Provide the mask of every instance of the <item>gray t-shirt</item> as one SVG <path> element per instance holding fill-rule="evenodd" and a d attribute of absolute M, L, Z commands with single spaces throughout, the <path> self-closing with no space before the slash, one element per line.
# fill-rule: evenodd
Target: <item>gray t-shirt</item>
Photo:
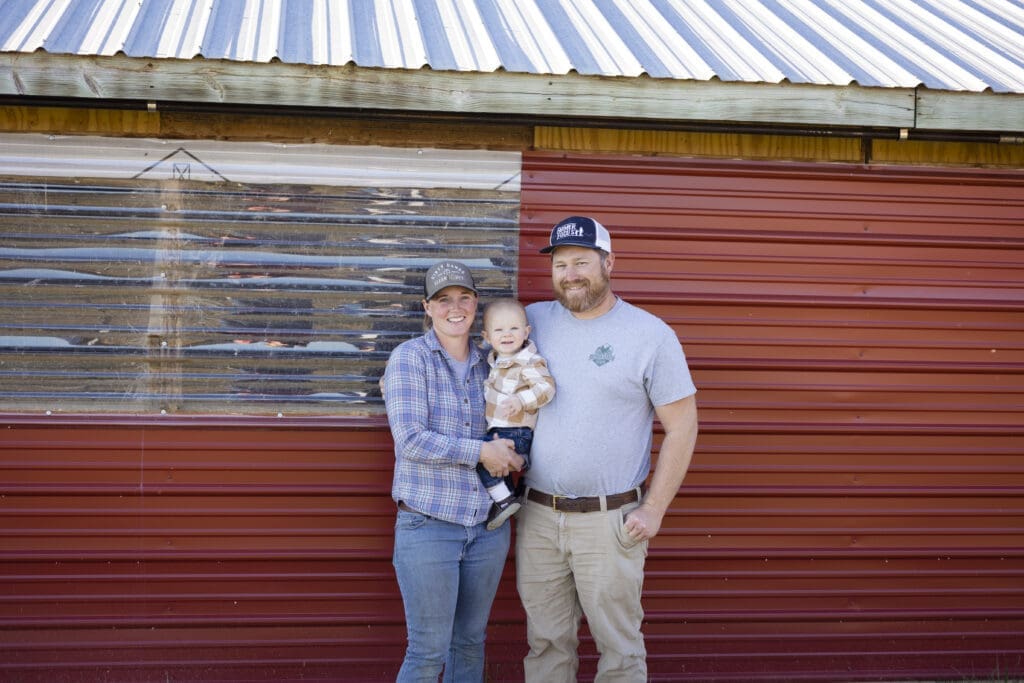
<path fill-rule="evenodd" d="M 554 400 L 540 410 L 531 452 L 531 467 L 525 476 L 529 486 L 550 493 L 573 496 L 609 495 L 629 490 L 644 481 L 650 472 L 654 408 L 697 393 L 680 343 L 670 327 L 654 315 L 619 299 L 610 312 L 590 321 L 577 319 L 557 301 L 539 302 L 526 307 L 532 335 L 559 387 Z"/>

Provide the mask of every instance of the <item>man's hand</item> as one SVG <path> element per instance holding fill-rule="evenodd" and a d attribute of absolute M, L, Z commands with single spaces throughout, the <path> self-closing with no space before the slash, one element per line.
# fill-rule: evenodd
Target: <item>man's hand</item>
<path fill-rule="evenodd" d="M 625 528 L 631 537 L 637 541 L 648 540 L 656 536 L 662 523 L 663 515 L 654 510 L 652 506 L 643 504 L 628 513 L 624 522 Z"/>
<path fill-rule="evenodd" d="M 512 440 L 500 438 L 496 434 L 493 440 L 483 442 L 481 447 L 479 461 L 492 476 L 499 477 L 506 477 L 513 471 L 520 471 L 525 461 L 514 449 L 514 444 Z"/>

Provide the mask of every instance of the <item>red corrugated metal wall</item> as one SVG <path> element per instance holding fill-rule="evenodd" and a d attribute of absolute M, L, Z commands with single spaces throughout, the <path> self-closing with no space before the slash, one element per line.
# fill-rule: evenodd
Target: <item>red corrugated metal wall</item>
<path fill-rule="evenodd" d="M 51 424 L 6 424 L 2 436 L 2 505 L 3 524 L 0 679 L 7 681 L 196 681 L 387 679 L 395 674 L 405 633 L 390 564 L 389 492 L 391 455 L 381 430 L 318 428 L 314 425 L 275 429 L 256 426 L 219 427 Z"/>
<path fill-rule="evenodd" d="M 198 419 L 167 418 L 167 427 L 130 421 L 100 426 L 95 419 L 7 417 L 0 427 L 0 680 L 20 683 L 180 681 L 393 681 L 404 653 L 405 631 L 401 602 L 391 562 L 394 507 L 389 494 L 394 453 L 383 420 L 328 424 L 315 420 L 279 420 L 281 427 L 253 418 L 229 427 Z M 520 680 L 525 634 L 511 563 L 496 603 L 488 653 L 491 680 Z"/>
<path fill-rule="evenodd" d="M 665 318 L 679 332 L 699 388 L 701 432 L 693 467 L 651 552 L 645 593 L 651 676 L 657 680 L 823 680 L 1007 678 L 1024 674 L 1024 237 L 1024 174 L 810 165 L 708 162 L 534 153 L 524 156 L 520 291 L 525 299 L 547 298 L 550 288 L 547 258 L 536 254 L 555 221 L 578 212 L 594 216 L 611 228 L 617 260 L 612 282 L 617 293 Z"/>
<path fill-rule="evenodd" d="M 686 345 L 700 389 L 702 431 L 694 467 L 652 551 L 645 594 L 653 680 L 839 680 L 1007 677 L 1024 673 L 1024 446 L 1022 435 L 1024 174 L 955 171 L 926 173 L 851 167 L 712 163 L 531 154 L 525 160 L 520 289 L 525 299 L 544 298 L 549 290 L 546 260 L 535 253 L 549 224 L 576 210 L 595 214 L 614 230 L 618 292 L 668 319 Z M 389 497 L 392 455 L 383 421 L 239 420 L 231 427 L 183 417 L 98 426 L 97 419 L 6 418 L 0 428 L 0 681 L 389 680 L 396 673 L 405 641 L 401 607 L 390 561 L 393 512 Z M 525 632 L 510 565 L 496 605 L 488 650 L 491 681 L 520 681 Z M 585 641 L 583 674 L 594 671 L 593 645 Z"/>

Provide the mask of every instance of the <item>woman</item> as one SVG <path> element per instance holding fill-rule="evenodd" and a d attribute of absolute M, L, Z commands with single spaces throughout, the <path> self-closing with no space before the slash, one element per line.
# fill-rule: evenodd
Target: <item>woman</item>
<path fill-rule="evenodd" d="M 389 357 L 382 384 L 396 458 L 392 495 L 398 507 L 393 561 L 404 604 L 408 645 L 397 681 L 435 681 L 443 666 L 445 681 L 483 681 L 486 624 L 509 549 L 509 524 L 488 532 L 485 525 L 491 501 L 474 468 L 480 462 L 493 476 L 506 476 L 524 463 L 508 439 L 480 440 L 486 430 L 483 385 L 489 368 L 485 356 L 469 339 L 478 306 L 478 293 L 469 269 L 458 261 L 442 261 L 427 270 L 423 305 L 431 325 L 423 335 L 400 344 Z"/>

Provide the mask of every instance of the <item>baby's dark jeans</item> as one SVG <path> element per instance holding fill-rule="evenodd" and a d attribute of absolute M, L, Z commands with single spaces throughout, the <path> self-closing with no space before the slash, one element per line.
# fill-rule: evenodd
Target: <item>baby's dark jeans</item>
<path fill-rule="evenodd" d="M 493 439 L 495 434 L 500 438 L 505 438 L 513 441 L 516 452 L 524 458 L 525 462 L 520 472 L 524 472 L 529 468 L 533 431 L 530 427 L 496 427 L 488 430 L 485 438 L 489 440 Z M 503 477 L 493 477 L 482 464 L 478 464 L 476 468 L 481 480 L 485 487 L 491 487 L 504 480 L 511 490 L 515 488 L 511 476 Z"/>

